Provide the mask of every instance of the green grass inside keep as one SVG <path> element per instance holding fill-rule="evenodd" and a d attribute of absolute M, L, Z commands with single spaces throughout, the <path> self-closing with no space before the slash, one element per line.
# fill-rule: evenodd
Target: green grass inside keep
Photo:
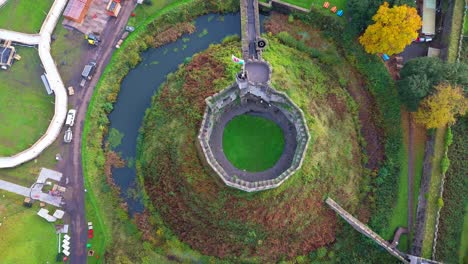
<path fill-rule="evenodd" d="M 55 263 L 55 258 L 58 251 L 58 239 L 55 233 L 55 229 L 53 224 L 40 217 L 36 214 L 39 209 L 38 202 L 31 208 L 27 208 L 22 205 L 23 197 L 18 195 L 12 194 L 5 191 L 0 191 L 0 249 L 0 259 L 2 264 L 27 263 Z"/>
<path fill-rule="evenodd" d="M 0 156 L 9 156 L 26 149 L 33 145 L 45 132 L 53 115 L 54 107 L 54 96 L 47 95 L 46 91 L 39 76 L 44 72 L 36 49 L 30 48 L 17 48 L 17 53 L 23 58 L 19 61 L 16 61 L 10 69 L 6 71 L 0 71 L 0 120 L 2 121 L 0 125 Z"/>
<path fill-rule="evenodd" d="M 263 171 L 274 166 L 277 161 L 283 152 L 285 141 L 282 129 L 274 122 L 266 118 L 250 115 L 241 115 L 234 118 L 226 125 L 223 135 L 223 150 L 228 160 L 236 167 L 243 170 L 255 172 Z"/>
<path fill-rule="evenodd" d="M 39 33 L 40 29 L 45 18 L 54 0 L 29 0 L 25 1 L 15 0 L 9 0 L 4 6 L 0 8 L 0 28 L 8 29 L 10 30 L 28 33 Z"/>

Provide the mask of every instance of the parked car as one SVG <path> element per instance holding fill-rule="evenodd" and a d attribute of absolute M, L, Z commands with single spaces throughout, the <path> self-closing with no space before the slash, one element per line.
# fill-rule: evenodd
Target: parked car
<path fill-rule="evenodd" d="M 96 46 L 99 44 L 100 40 L 99 36 L 95 34 L 91 33 L 85 35 L 85 38 L 88 42 L 88 44 Z"/>
<path fill-rule="evenodd" d="M 136 29 L 132 26 L 127 26 L 126 25 L 125 30 L 129 32 L 132 32 Z"/>
<path fill-rule="evenodd" d="M 433 39 L 432 37 L 424 36 L 420 37 L 418 37 L 418 38 L 414 40 L 414 42 L 421 43 L 427 42 L 431 42 Z"/>
<path fill-rule="evenodd" d="M 69 86 L 68 89 L 69 96 L 75 95 L 74 94 L 74 88 L 71 86 Z"/>
<path fill-rule="evenodd" d="M 70 143 L 72 140 L 72 131 L 70 126 L 65 132 L 64 137 L 64 142 L 66 143 Z"/>
<path fill-rule="evenodd" d="M 74 125 L 74 121 L 76 113 L 76 110 L 74 109 L 70 109 L 68 112 L 66 119 L 66 120 L 65 124 L 71 127 Z"/>
<path fill-rule="evenodd" d="M 93 74 L 96 67 L 96 63 L 95 61 L 91 61 L 91 62 L 87 64 L 84 68 L 82 73 L 82 77 L 86 79 L 91 80 Z"/>

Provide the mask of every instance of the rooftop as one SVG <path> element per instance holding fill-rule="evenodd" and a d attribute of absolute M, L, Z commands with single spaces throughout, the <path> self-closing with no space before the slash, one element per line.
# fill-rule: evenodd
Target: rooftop
<path fill-rule="evenodd" d="M 13 62 L 13 58 L 15 54 L 15 48 L 11 46 L 7 47 L 4 46 L 0 46 L 0 66 L 11 66 Z"/>

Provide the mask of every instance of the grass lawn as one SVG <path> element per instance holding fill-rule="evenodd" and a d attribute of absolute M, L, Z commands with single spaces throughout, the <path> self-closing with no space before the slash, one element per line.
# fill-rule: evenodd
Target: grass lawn
<path fill-rule="evenodd" d="M 266 118 L 250 115 L 241 115 L 234 118 L 226 125 L 223 135 L 223 149 L 228 160 L 237 168 L 254 172 L 263 171 L 274 166 L 274 165 L 282 154 L 285 142 L 282 129 L 274 122 Z"/>
<path fill-rule="evenodd" d="M 0 8 L 0 28 L 23 32 L 28 33 L 38 33 L 47 14 L 54 0 L 9 0 L 4 6 Z"/>
<path fill-rule="evenodd" d="M 60 149 L 59 145 L 61 141 L 61 134 L 58 139 L 43 152 L 35 159 L 21 165 L 17 167 L 8 169 L 0 169 L 0 179 L 27 187 L 31 186 L 36 180 L 42 167 L 53 169 L 56 164 L 55 155 L 59 153 Z"/>
<path fill-rule="evenodd" d="M 30 48 L 17 48 L 18 54 L 23 58 L 19 61 L 15 62 L 10 70 L 0 72 L 0 113 L 0 120 L 2 120 L 0 127 L 0 156 L 6 156 L 11 155 L 28 148 L 38 140 L 47 129 L 54 110 L 54 97 L 47 94 L 40 77 L 43 72 L 37 50 Z"/>
<path fill-rule="evenodd" d="M 444 144 L 445 138 L 446 128 L 440 128 L 436 130 L 435 135 L 434 153 L 432 161 L 432 171 L 428 196 L 426 215 L 425 230 L 422 248 L 422 257 L 427 258 L 431 258 L 432 252 L 432 247 L 434 235 L 435 228 L 436 216 L 438 209 L 438 200 L 440 191 L 440 187 L 442 179 L 441 165 L 441 160 L 444 155 Z"/>
<path fill-rule="evenodd" d="M 135 15 L 134 17 L 130 17 L 128 24 L 136 27 L 144 24 L 145 20 L 152 16 L 154 14 L 160 9 L 172 3 L 177 2 L 176 0 L 160 0 L 156 1 L 152 1 L 152 5 L 147 5 L 143 4 L 141 5 L 137 5 L 137 6 L 134 11 Z"/>
<path fill-rule="evenodd" d="M 83 52 L 88 48 L 88 44 L 83 40 L 83 35 L 79 32 L 75 30 L 73 31 L 66 30 L 62 25 L 63 17 L 59 22 L 54 32 L 56 39 L 52 43 L 51 48 L 51 52 L 53 57 L 55 61 L 58 66 L 58 69 L 64 82 L 66 87 L 73 77 L 73 74 L 77 72 L 77 67 L 81 68 L 80 62 L 80 58 Z"/>
<path fill-rule="evenodd" d="M 317 9 L 323 9 L 323 3 L 326 1 L 318 0 L 279 0 L 279 1 L 287 3 L 304 8 L 309 9 L 313 7 Z M 339 9 L 344 9 L 346 8 L 347 0 L 332 0 L 334 1 L 329 1 L 330 3 L 330 8 L 334 6 L 335 6 Z M 265 0 L 260 0 L 260 2 L 268 2 Z"/>
<path fill-rule="evenodd" d="M 396 205 L 393 210 L 393 215 L 390 220 L 389 227 L 383 237 L 388 240 L 392 240 L 394 232 L 399 226 L 407 227 L 408 223 L 408 142 L 406 137 L 404 143 L 404 147 L 400 151 L 400 165 L 401 163 L 398 185 L 399 186 Z M 414 147 L 414 152 L 415 156 L 414 163 L 413 201 L 414 209 L 414 219 L 416 214 L 420 183 L 422 174 L 422 168 L 424 156 L 424 139 L 415 134 Z M 409 246 L 408 236 L 404 235 L 402 238 L 398 246 L 399 250 L 406 251 Z M 406 118 L 403 118 L 407 114 L 402 114 L 402 129 L 408 129 L 408 122 Z M 412 234 L 410 234 L 410 242 L 412 239 Z M 403 134 L 407 136 L 407 133 Z"/>
<path fill-rule="evenodd" d="M 27 208 L 22 206 L 23 197 L 0 190 L 0 221 L 2 224 L 0 227 L 0 258 L 2 264 L 25 263 L 55 263 L 55 259 L 57 252 L 58 243 L 53 224 L 49 223 L 45 220 L 36 215 L 39 207 L 37 202 L 32 208 Z"/>

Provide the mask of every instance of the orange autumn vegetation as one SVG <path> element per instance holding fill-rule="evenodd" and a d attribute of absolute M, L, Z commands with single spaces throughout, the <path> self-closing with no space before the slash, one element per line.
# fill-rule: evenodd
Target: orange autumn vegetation
<path fill-rule="evenodd" d="M 364 34 L 359 38 L 359 42 L 363 45 L 366 52 L 373 54 L 380 53 L 384 53 L 391 55 L 402 52 L 407 45 L 411 44 L 412 41 L 418 37 L 418 31 L 422 25 L 422 21 L 415 8 L 406 5 L 390 7 L 388 3 L 386 2 L 380 6 L 377 12 L 373 17 L 374 24 L 368 26 Z"/>

